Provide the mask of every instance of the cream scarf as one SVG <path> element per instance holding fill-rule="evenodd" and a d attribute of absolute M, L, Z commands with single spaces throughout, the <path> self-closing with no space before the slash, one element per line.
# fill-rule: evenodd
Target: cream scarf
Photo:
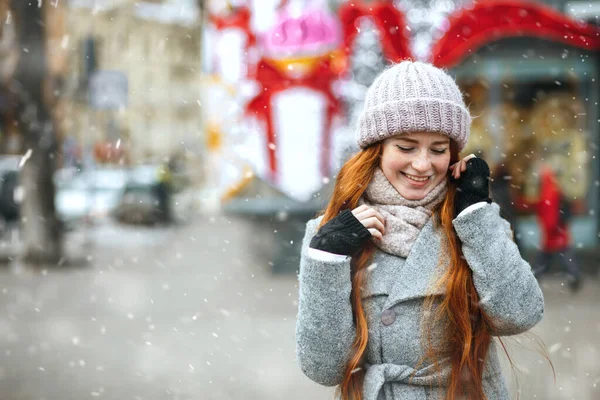
<path fill-rule="evenodd" d="M 442 202 L 447 192 L 447 181 L 445 180 L 430 191 L 422 200 L 408 200 L 402 197 L 385 176 L 381 169 L 377 168 L 371 181 L 359 203 L 367 205 L 382 214 L 385 220 L 385 233 L 381 241 L 377 239 L 372 239 L 373 243 L 382 251 L 405 258 L 407 257 L 421 230 L 431 216 L 434 207 Z"/>

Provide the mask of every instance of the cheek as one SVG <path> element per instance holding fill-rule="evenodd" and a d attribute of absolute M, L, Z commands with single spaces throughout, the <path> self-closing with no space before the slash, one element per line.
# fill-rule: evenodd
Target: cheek
<path fill-rule="evenodd" d="M 403 169 L 407 163 L 405 159 L 401 157 L 388 157 L 382 159 L 382 169 L 389 172 L 394 173 Z"/>
<path fill-rule="evenodd" d="M 433 162 L 434 167 L 437 173 L 445 175 L 445 174 L 448 170 L 450 163 L 450 155 L 446 155 L 448 156 L 440 157 Z"/>
<path fill-rule="evenodd" d="M 448 170 L 450 159 L 449 155 L 448 157 L 441 157 L 433 163 L 433 167 L 435 170 L 436 175 L 435 180 L 432 184 L 436 185 L 440 183 L 445 179 L 447 175 L 449 170 Z"/>

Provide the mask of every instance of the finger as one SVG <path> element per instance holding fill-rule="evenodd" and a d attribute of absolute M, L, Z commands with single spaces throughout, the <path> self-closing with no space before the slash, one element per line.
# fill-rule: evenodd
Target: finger
<path fill-rule="evenodd" d="M 385 228 L 385 220 L 384 216 L 380 213 L 376 211 L 376 216 L 382 223 Z"/>
<path fill-rule="evenodd" d="M 382 238 L 382 234 L 377 229 L 371 228 L 372 229 L 368 229 L 372 236 L 379 240 L 383 239 Z"/>
<path fill-rule="evenodd" d="M 466 170 L 466 162 L 462 162 L 464 163 L 461 163 L 461 166 L 460 171 L 463 172 Z"/>
<path fill-rule="evenodd" d="M 383 224 L 375 217 L 370 217 L 369 219 L 359 221 L 368 229 L 373 228 L 378 230 L 382 233 L 384 233 L 385 229 Z"/>
<path fill-rule="evenodd" d="M 460 178 L 461 174 L 464 170 L 462 168 L 462 164 L 460 165 L 456 168 L 457 179 Z"/>
<path fill-rule="evenodd" d="M 455 168 L 454 168 L 451 170 L 451 174 L 454 179 L 455 176 Z"/>
<path fill-rule="evenodd" d="M 463 159 L 466 162 L 471 159 L 473 158 L 477 158 L 476 157 L 473 153 L 471 154 L 470 154 Z"/>
<path fill-rule="evenodd" d="M 380 220 L 382 224 L 385 224 L 385 220 L 382 214 L 379 213 L 379 212 L 372 208 L 367 208 L 367 209 L 355 215 L 358 220 L 364 220 L 370 217 L 375 217 Z"/>
<path fill-rule="evenodd" d="M 359 221 L 367 228 L 375 228 L 379 230 L 380 232 L 384 233 L 385 231 L 384 225 L 378 218 L 374 217 L 372 217 Z"/>
<path fill-rule="evenodd" d="M 368 209 L 369 209 L 369 207 L 363 204 L 364 205 L 361 205 L 352 210 L 352 214 L 353 213 L 355 217 L 362 212 Z"/>
<path fill-rule="evenodd" d="M 373 209 L 367 206 L 365 206 L 363 210 L 356 209 L 356 211 L 355 215 L 357 219 L 362 220 L 375 215 L 376 211 Z"/>
<path fill-rule="evenodd" d="M 458 165 L 453 171 L 453 176 L 456 180 L 457 179 L 460 177 L 460 165 Z"/>
<path fill-rule="evenodd" d="M 355 213 L 361 212 L 370 208 L 365 204 L 362 204 L 353 209 L 352 212 Z"/>

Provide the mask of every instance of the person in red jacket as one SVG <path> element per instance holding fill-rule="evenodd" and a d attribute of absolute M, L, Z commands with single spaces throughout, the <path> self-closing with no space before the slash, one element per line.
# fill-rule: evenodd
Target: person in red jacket
<path fill-rule="evenodd" d="M 579 289 L 581 281 L 581 273 L 576 261 L 574 252 L 571 246 L 571 240 L 568 228 L 570 210 L 565 198 L 560 189 L 554 171 L 546 164 L 542 167 L 541 176 L 540 196 L 536 208 L 542 234 L 542 247 L 534 266 L 534 274 L 538 279 L 545 273 L 549 271 L 552 261 L 557 257 L 567 274 L 569 287 L 574 291 Z"/>

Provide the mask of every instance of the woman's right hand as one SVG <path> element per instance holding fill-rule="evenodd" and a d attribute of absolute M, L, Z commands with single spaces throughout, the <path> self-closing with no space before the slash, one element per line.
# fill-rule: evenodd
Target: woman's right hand
<path fill-rule="evenodd" d="M 383 235 L 385 232 L 385 222 L 384 218 L 381 213 L 372 208 L 365 205 L 362 205 L 352 210 L 352 213 L 356 218 L 371 234 L 375 238 L 381 240 Z"/>
<path fill-rule="evenodd" d="M 384 220 L 381 214 L 369 207 L 363 205 L 358 207 L 351 211 L 346 209 L 340 213 L 321 227 L 310 243 L 310 247 L 316 249 L 332 253 L 351 256 L 358 252 L 364 244 L 369 238 L 374 237 L 380 240 L 384 232 Z"/>

